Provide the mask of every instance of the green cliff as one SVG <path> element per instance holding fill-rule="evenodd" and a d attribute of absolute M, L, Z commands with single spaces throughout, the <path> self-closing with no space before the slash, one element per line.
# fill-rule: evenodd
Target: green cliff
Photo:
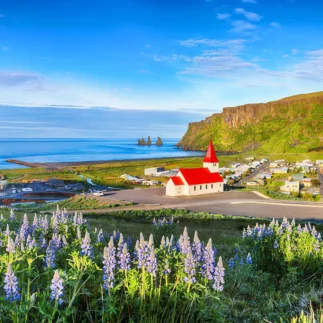
<path fill-rule="evenodd" d="M 224 108 L 222 113 L 216 113 L 200 122 L 190 123 L 187 131 L 178 145 L 187 150 L 204 150 L 206 149 L 210 139 L 212 139 L 217 151 L 238 152 L 254 150 L 261 152 L 305 152 L 315 150 L 323 150 L 323 92 L 317 92 L 308 94 L 298 95 L 271 102 L 260 104 L 248 104 L 232 108 Z"/>

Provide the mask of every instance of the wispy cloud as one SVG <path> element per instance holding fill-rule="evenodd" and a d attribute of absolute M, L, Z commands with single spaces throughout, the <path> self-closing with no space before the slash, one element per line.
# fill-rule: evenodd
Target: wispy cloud
<path fill-rule="evenodd" d="M 217 15 L 217 19 L 222 20 L 226 20 L 230 18 L 231 16 L 230 14 L 226 13 L 218 13 Z"/>
<path fill-rule="evenodd" d="M 241 20 L 235 20 L 237 21 L 232 21 L 232 24 L 233 28 L 229 30 L 232 32 L 239 33 L 243 33 L 252 31 L 257 29 L 258 27 L 255 25 L 247 21 Z"/>
<path fill-rule="evenodd" d="M 248 3 L 253 4 L 257 4 L 257 1 L 255 0 L 241 0 L 242 3 Z"/>
<path fill-rule="evenodd" d="M 188 47 L 196 47 L 200 45 L 202 45 L 212 47 L 229 47 L 240 46 L 246 41 L 243 39 L 221 40 L 212 39 L 206 38 L 190 38 L 192 39 L 182 40 L 178 41 L 178 42 L 181 46 Z"/>
<path fill-rule="evenodd" d="M 281 25 L 277 22 L 271 22 L 270 25 L 270 27 L 277 29 L 280 29 L 281 27 Z"/>
<path fill-rule="evenodd" d="M 260 21 L 263 17 L 256 13 L 247 11 L 245 9 L 241 8 L 236 8 L 235 11 L 236 14 L 238 14 L 242 15 L 247 19 L 251 21 Z"/>
<path fill-rule="evenodd" d="M 9 47 L 5 46 L 3 46 L 2 49 L 2 51 L 9 51 Z"/>
<path fill-rule="evenodd" d="M 0 86 L 17 86 L 25 84 L 29 84 L 41 81 L 43 79 L 39 76 L 34 74 L 9 72 L 0 72 Z"/>

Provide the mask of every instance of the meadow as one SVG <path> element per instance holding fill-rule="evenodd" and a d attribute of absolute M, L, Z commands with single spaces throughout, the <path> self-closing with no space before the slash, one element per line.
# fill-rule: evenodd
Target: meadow
<path fill-rule="evenodd" d="M 151 167 L 164 166 L 166 170 L 177 168 L 186 168 L 201 167 L 202 157 L 190 157 L 188 158 L 171 158 L 144 160 L 135 160 L 115 162 L 108 162 L 104 164 L 85 165 L 75 166 L 65 166 L 57 170 L 42 168 L 12 169 L 0 170 L 0 174 L 5 175 L 10 182 L 27 182 L 35 179 L 42 180 L 46 180 L 50 178 L 56 178 L 73 181 L 80 181 L 87 187 L 86 180 L 78 175 L 82 175 L 86 178 L 91 178 L 94 183 L 101 185 L 111 186 L 121 188 L 135 188 L 139 185 L 125 182 L 120 176 L 125 173 L 150 179 L 154 177 L 144 176 L 144 169 Z M 231 155 L 219 155 L 220 166 L 222 167 L 234 162 L 240 162 L 245 161 L 245 158 L 251 155 L 259 159 L 264 158 L 269 158 L 270 160 L 283 159 L 289 162 L 294 162 L 303 160 L 308 158 L 314 160 L 323 158 L 323 154 L 319 152 L 297 153 L 271 154 L 264 155 L 251 152 Z M 158 177 L 158 180 L 165 183 L 169 179 L 166 177 Z M 141 184 L 140 187 L 146 187 Z"/>
<path fill-rule="evenodd" d="M 260 322 L 314 322 L 313 318 L 320 319 L 320 306 L 323 294 L 322 282 L 323 248 L 321 240 L 321 226 L 306 223 L 297 223 L 285 219 L 281 222 L 264 220 L 258 223 L 253 219 L 231 217 L 227 218 L 220 215 L 200 214 L 200 220 L 193 214 L 177 210 L 173 217 L 171 210 L 156 211 L 148 216 L 145 212 L 133 213 L 127 222 L 132 222 L 137 225 L 137 230 L 123 233 L 109 226 L 109 220 L 119 222 L 126 221 L 126 214 L 84 218 L 81 214 L 69 215 L 62 210 L 58 210 L 51 216 L 25 216 L 11 212 L 0 218 L 0 321 L 5 322 L 30 322 L 36 320 L 44 322 Z M 204 220 L 207 227 L 219 228 L 211 236 L 217 235 L 219 239 L 210 239 L 207 235 L 212 229 L 202 234 L 196 229 Z M 101 217 L 101 223 L 108 222 L 103 231 L 95 220 Z M 144 226 L 148 232 L 139 233 Z"/>

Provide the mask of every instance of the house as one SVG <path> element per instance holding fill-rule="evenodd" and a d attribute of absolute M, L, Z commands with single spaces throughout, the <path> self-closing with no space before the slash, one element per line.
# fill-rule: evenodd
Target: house
<path fill-rule="evenodd" d="M 151 168 L 147 168 L 144 170 L 144 174 L 147 176 L 157 174 L 155 173 L 159 173 L 165 171 L 165 168 L 163 167 L 153 167 Z"/>
<path fill-rule="evenodd" d="M 0 190 L 2 190 L 7 186 L 8 182 L 5 180 L 0 180 Z"/>
<path fill-rule="evenodd" d="M 304 178 L 304 174 L 295 174 L 291 176 L 290 175 L 290 180 L 295 181 L 302 181 Z"/>
<path fill-rule="evenodd" d="M 278 167 L 274 168 L 270 168 L 270 171 L 275 174 L 279 174 L 288 173 L 289 169 L 288 167 Z"/>
<path fill-rule="evenodd" d="M 280 189 L 282 192 L 289 193 L 296 192 L 294 193 L 299 193 L 300 183 L 299 181 L 285 181 L 285 185 L 281 186 Z"/>
<path fill-rule="evenodd" d="M 143 180 L 142 183 L 144 185 L 152 186 L 160 184 L 158 183 L 160 182 L 153 180 Z"/>
<path fill-rule="evenodd" d="M 210 141 L 206 155 L 203 161 L 203 167 L 199 168 L 180 168 L 175 176 L 170 178 L 166 185 L 166 195 L 171 196 L 177 196 L 186 195 L 186 196 L 207 194 L 219 192 L 223 192 L 224 188 L 224 182 L 219 172 L 219 162 L 216 155 L 212 141 Z"/>
<path fill-rule="evenodd" d="M 50 187 L 55 188 L 62 187 L 60 188 L 64 187 L 64 180 L 57 179 L 51 178 L 53 179 L 48 179 L 48 183 Z"/>
<path fill-rule="evenodd" d="M 313 179 L 309 178 L 305 178 L 301 181 L 301 185 L 302 183 L 304 187 L 308 188 L 312 187 L 312 183 L 311 180 Z"/>
<path fill-rule="evenodd" d="M 246 184 L 248 186 L 259 186 L 260 185 L 257 181 L 253 180 L 249 180 L 251 181 L 247 181 Z"/>

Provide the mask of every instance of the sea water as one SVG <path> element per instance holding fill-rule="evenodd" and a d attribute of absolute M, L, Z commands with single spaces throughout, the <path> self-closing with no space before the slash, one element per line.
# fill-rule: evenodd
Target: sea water
<path fill-rule="evenodd" d="M 17 168 L 22 168 L 23 166 L 7 163 L 6 159 L 15 159 L 33 163 L 34 162 L 65 162 L 123 160 L 151 158 L 177 157 L 190 156 L 201 156 L 205 154 L 204 152 L 184 151 L 176 147 L 180 139 L 176 138 L 163 139 L 163 146 L 137 146 L 137 139 L 2 139 L 0 142 L 0 169 Z M 156 138 L 152 138 L 152 142 L 156 143 Z"/>

